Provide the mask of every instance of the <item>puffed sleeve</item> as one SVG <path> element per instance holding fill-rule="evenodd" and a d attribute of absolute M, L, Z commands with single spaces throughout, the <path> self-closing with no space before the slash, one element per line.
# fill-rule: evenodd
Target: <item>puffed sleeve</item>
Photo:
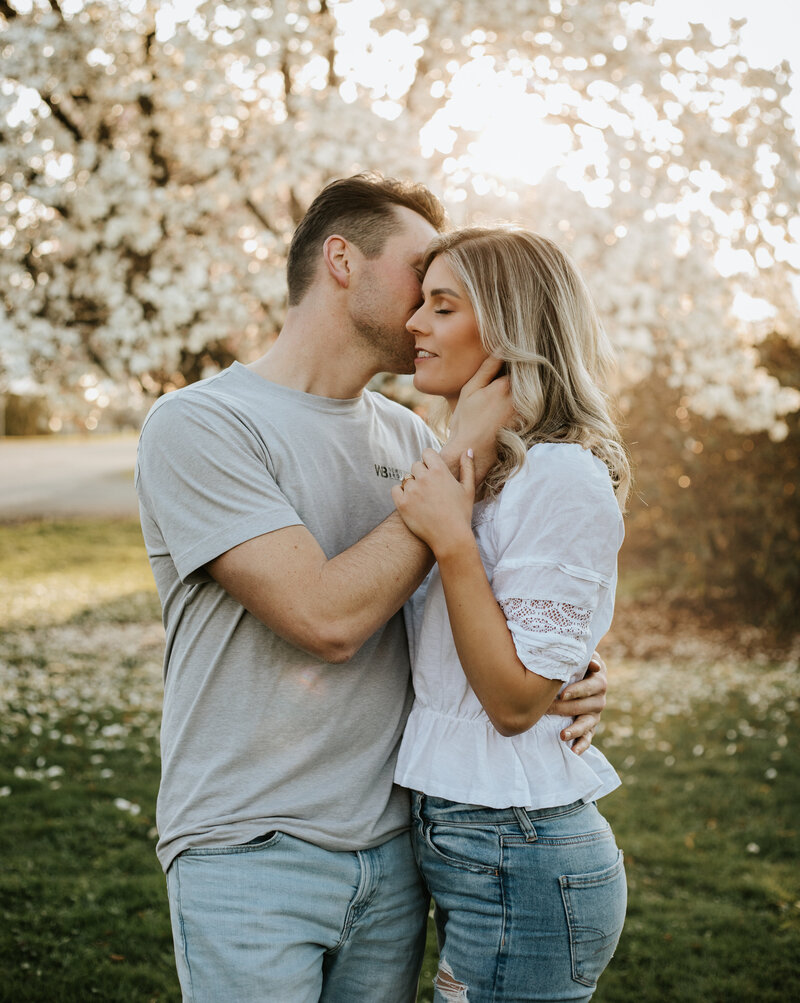
<path fill-rule="evenodd" d="M 613 610 L 617 554 L 623 537 L 622 520 L 608 472 L 600 460 L 576 444 L 538 444 L 529 451 L 524 468 L 507 482 L 499 498 L 496 525 L 497 562 L 492 578 L 493 591 L 507 619 L 520 660 L 530 670 L 547 678 L 568 681 L 583 673 L 597 641 L 608 628 Z"/>

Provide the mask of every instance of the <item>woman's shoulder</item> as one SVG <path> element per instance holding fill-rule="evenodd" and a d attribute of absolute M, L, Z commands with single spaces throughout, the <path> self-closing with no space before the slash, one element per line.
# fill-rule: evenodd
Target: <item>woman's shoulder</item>
<path fill-rule="evenodd" d="M 536 443 L 529 448 L 522 466 L 505 484 L 499 497 L 503 508 L 547 502 L 557 505 L 567 504 L 571 510 L 582 504 L 596 506 L 601 499 L 616 505 L 611 479 L 606 465 L 588 449 L 578 443 Z"/>
<path fill-rule="evenodd" d="M 529 448 L 523 467 L 506 482 L 498 498 L 493 520 L 498 551 L 524 537 L 528 551 L 541 553 L 548 548 L 548 540 L 568 563 L 589 567 L 607 567 L 614 560 L 624 532 L 622 517 L 608 470 L 603 462 L 579 444 L 541 443 Z"/>
<path fill-rule="evenodd" d="M 590 450 L 579 443 L 551 442 L 539 442 L 532 445 L 527 449 L 526 464 L 536 464 L 541 467 L 546 465 L 555 469 L 573 470 L 584 470 L 598 463 L 603 464 Z"/>
<path fill-rule="evenodd" d="M 571 484 L 599 481 L 610 486 L 610 478 L 608 470 L 604 463 L 587 448 L 577 443 L 546 442 L 533 444 L 528 450 L 520 474 L 522 479 L 539 484 L 546 482 L 555 485 L 560 483 Z"/>

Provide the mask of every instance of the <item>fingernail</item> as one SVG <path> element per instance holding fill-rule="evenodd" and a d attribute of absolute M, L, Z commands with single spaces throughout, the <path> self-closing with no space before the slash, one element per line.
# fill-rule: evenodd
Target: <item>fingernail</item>
<path fill-rule="evenodd" d="M 467 449 L 467 454 L 469 458 L 473 458 L 474 455 L 472 447 Z"/>
<path fill-rule="evenodd" d="M 572 737 L 572 733 L 569 731 L 565 731 L 564 736 L 565 740 L 570 740 Z"/>

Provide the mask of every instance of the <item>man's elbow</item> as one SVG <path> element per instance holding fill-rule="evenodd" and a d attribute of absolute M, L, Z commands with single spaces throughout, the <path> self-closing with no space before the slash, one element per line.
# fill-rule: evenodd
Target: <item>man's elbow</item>
<path fill-rule="evenodd" d="M 354 646 L 334 645 L 330 645 L 319 650 L 318 657 L 323 661 L 330 664 L 343 664 L 349 661 L 357 652 L 358 648 Z"/>
<path fill-rule="evenodd" d="M 342 664 L 354 657 L 363 642 L 354 638 L 341 629 L 340 625 L 317 624 L 312 634 L 303 639 L 299 645 L 324 662 L 332 664 Z"/>
<path fill-rule="evenodd" d="M 255 604 L 248 609 L 264 625 L 291 644 L 324 662 L 334 664 L 341 664 L 350 660 L 364 643 L 365 638 L 356 637 L 341 620 L 327 621 L 318 616 L 295 614 L 291 621 L 287 618 L 279 622 L 265 614 Z"/>

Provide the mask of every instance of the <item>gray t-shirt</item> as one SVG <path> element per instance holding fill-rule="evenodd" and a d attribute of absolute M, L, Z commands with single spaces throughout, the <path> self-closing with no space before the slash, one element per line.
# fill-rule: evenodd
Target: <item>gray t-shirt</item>
<path fill-rule="evenodd" d="M 234 845 L 276 828 L 331 850 L 354 850 L 376 846 L 408 827 L 407 794 L 392 783 L 396 755 L 411 699 L 408 654 L 402 613 L 394 616 L 346 664 L 330 665 L 284 641 L 243 608 L 208 575 L 204 565 L 232 547 L 261 534 L 300 523 L 309 529 L 329 558 L 353 545 L 393 511 L 390 489 L 435 439 L 422 421 L 406 409 L 369 390 L 352 401 L 321 398 L 273 384 L 237 363 L 221 374 L 168 395 L 156 402 L 142 428 L 136 474 L 144 539 L 162 603 L 166 637 L 162 733 L 162 780 L 158 798 L 159 858 L 164 868 L 185 848 Z"/>

